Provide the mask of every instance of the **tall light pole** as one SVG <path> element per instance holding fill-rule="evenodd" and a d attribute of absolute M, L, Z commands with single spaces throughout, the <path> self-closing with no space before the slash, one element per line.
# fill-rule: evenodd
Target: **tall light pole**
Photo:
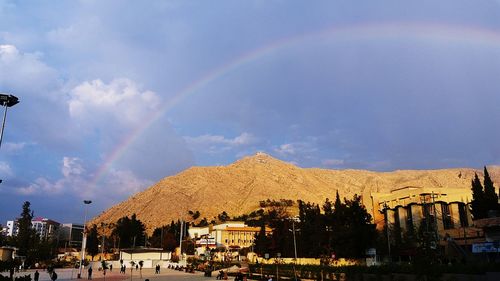
<path fill-rule="evenodd" d="M 1 94 L 0 95 L 0 105 L 4 107 L 4 112 L 1 130 L 0 135 L 0 147 L 2 142 L 5 125 L 6 118 L 7 112 L 7 108 L 13 106 L 19 102 L 18 98 L 12 95 L 11 95 L 3 93 Z"/>
<path fill-rule="evenodd" d="M 92 201 L 90 200 L 84 200 L 83 202 L 85 206 L 84 217 L 83 233 L 82 238 L 81 258 L 78 276 L 78 278 L 81 278 L 82 273 L 83 265 L 85 258 L 86 238 L 86 231 L 87 215 L 88 205 L 92 203 Z"/>
<path fill-rule="evenodd" d="M 293 234 L 294 250 L 294 259 L 295 259 L 293 268 L 294 270 L 294 277 L 295 281 L 297 280 L 297 275 L 295 269 L 295 265 L 297 262 L 297 251 L 296 240 L 296 236 L 295 221 L 300 219 L 298 217 L 294 217 L 293 219 L 292 217 L 292 230 L 291 230 Z"/>

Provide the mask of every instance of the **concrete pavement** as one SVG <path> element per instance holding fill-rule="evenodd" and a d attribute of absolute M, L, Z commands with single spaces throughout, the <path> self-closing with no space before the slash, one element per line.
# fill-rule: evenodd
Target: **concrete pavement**
<path fill-rule="evenodd" d="M 113 272 L 107 271 L 105 277 L 102 271 L 94 270 L 92 274 L 92 280 L 99 281 L 143 281 L 148 278 L 151 281 L 158 281 L 183 280 L 188 281 L 211 280 L 215 280 L 215 276 L 211 277 L 204 277 L 203 272 L 187 273 L 170 269 L 162 268 L 160 274 L 154 274 L 154 269 L 142 269 L 142 279 L 139 270 L 133 270 L 131 275 L 130 269 L 127 269 L 126 274 L 120 274 L 118 270 L 114 269 Z M 78 280 L 87 281 L 87 270 L 82 271 L 82 279 L 77 279 L 78 269 L 54 269 L 58 276 L 57 281 L 70 280 Z M 39 281 L 50 281 L 49 274 L 43 270 L 38 270 L 40 274 Z M 27 270 L 27 271 L 16 273 L 15 276 L 22 276 L 30 274 L 33 281 L 33 277 L 35 270 Z M 1 274 L 8 277 L 8 272 L 5 272 Z"/>

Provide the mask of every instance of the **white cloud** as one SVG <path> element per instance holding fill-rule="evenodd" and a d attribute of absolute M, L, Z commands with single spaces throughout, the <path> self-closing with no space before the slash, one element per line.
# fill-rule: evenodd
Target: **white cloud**
<path fill-rule="evenodd" d="M 159 97 L 153 91 L 142 91 L 139 85 L 127 78 L 113 79 L 108 85 L 99 79 L 84 82 L 75 87 L 71 90 L 68 105 L 70 116 L 81 121 L 87 123 L 93 120 L 96 122 L 91 124 L 93 126 L 106 126 L 112 123 L 118 123 L 126 127 L 136 126 L 142 122 L 146 116 L 157 110 L 161 102 Z"/>
<path fill-rule="evenodd" d="M 306 137 L 304 141 L 285 143 L 278 146 L 273 149 L 276 153 L 284 157 L 291 156 L 295 156 L 306 157 L 311 154 L 318 150 L 317 145 L 317 137 Z"/>
<path fill-rule="evenodd" d="M 233 138 L 227 138 L 221 135 L 213 135 L 207 134 L 195 137 L 188 137 L 190 136 L 183 137 L 189 146 L 196 150 L 205 151 L 212 153 L 216 153 L 229 150 L 235 148 L 239 148 L 249 146 L 258 143 L 259 139 L 251 134 L 244 131 L 242 134 Z"/>
<path fill-rule="evenodd" d="M 281 155 L 293 155 L 296 153 L 296 149 L 295 145 L 291 143 L 286 143 L 288 144 L 283 144 L 279 146 L 279 147 L 275 149 L 275 152 L 279 153 Z"/>
<path fill-rule="evenodd" d="M 23 53 L 18 50 L 16 46 L 12 45 L 0 45 L 0 73 L 3 73 L 0 77 L 0 84 L 7 88 L 17 90 L 24 93 L 28 92 L 33 93 L 36 89 L 37 95 L 47 95 L 47 89 L 52 89 L 59 83 L 56 72 L 55 70 L 48 66 L 40 60 L 42 53 Z"/>
<path fill-rule="evenodd" d="M 76 195 L 81 198 L 94 199 L 100 197 L 103 191 L 107 193 L 107 199 L 114 203 L 118 199 L 122 199 L 147 187 L 153 183 L 152 181 L 140 179 L 132 171 L 113 170 L 109 172 L 107 176 L 103 178 L 99 184 L 92 184 L 93 179 L 93 175 L 88 173 L 83 164 L 82 159 L 75 157 L 63 157 L 62 161 L 61 170 L 62 177 L 55 180 L 50 180 L 43 177 L 39 177 L 30 184 L 16 189 L 17 193 L 23 195 L 33 195 L 46 193 L 55 194 L 69 194 Z M 0 163 L 0 169 L 2 169 L 2 163 Z"/>
<path fill-rule="evenodd" d="M 13 176 L 14 174 L 9 164 L 5 162 L 0 162 L 0 175 L 2 175 L 2 177 L 7 176 Z"/>
<path fill-rule="evenodd" d="M 29 145 L 34 145 L 34 143 L 22 142 L 15 143 L 11 142 L 7 142 L 3 144 L 2 145 L 2 151 L 6 152 L 7 153 L 14 153 L 19 152 L 23 150 Z"/>
<path fill-rule="evenodd" d="M 85 171 L 85 169 L 83 168 L 81 159 L 74 157 L 64 157 L 63 159 L 62 172 L 65 178 L 69 178 L 73 176 L 77 176 L 82 175 Z"/>

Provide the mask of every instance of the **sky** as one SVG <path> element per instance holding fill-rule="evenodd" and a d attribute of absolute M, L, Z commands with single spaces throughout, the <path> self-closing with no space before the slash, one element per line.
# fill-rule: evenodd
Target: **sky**
<path fill-rule="evenodd" d="M 244 156 L 262 152 L 303 167 L 389 171 L 400 169 L 430 169 L 500 165 L 500 1 L 445 0 L 441 1 L 147 1 L 20 1 L 0 0 L 0 92 L 18 96 L 20 103 L 8 109 L 0 157 L 0 224 L 19 216 L 23 201 L 30 201 L 35 214 L 64 223 L 84 221 L 84 199 L 94 201 L 88 208 L 88 216 L 94 216 L 161 179 L 193 166 L 227 165 Z"/>

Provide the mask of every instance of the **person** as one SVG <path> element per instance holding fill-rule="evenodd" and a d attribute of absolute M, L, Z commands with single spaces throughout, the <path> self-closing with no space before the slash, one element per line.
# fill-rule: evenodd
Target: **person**
<path fill-rule="evenodd" d="M 88 269 L 88 280 L 92 280 L 92 270 L 93 272 L 91 265 Z"/>
<path fill-rule="evenodd" d="M 112 272 L 113 266 L 111 263 L 109 267 L 110 271 L 111 272 Z"/>
<path fill-rule="evenodd" d="M 139 265 L 137 263 L 135 269 L 136 267 L 136 271 L 139 269 Z"/>
<path fill-rule="evenodd" d="M 224 275 L 224 274 L 223 270 L 220 270 L 218 276 L 217 274 L 216 280 L 222 280 Z"/>
<path fill-rule="evenodd" d="M 39 275 L 40 275 L 37 269 L 34 274 L 34 281 L 39 281 Z"/>
<path fill-rule="evenodd" d="M 57 273 L 53 270 L 52 271 L 52 275 L 51 273 L 50 277 L 52 281 L 56 281 L 58 276 L 57 277 Z"/>

